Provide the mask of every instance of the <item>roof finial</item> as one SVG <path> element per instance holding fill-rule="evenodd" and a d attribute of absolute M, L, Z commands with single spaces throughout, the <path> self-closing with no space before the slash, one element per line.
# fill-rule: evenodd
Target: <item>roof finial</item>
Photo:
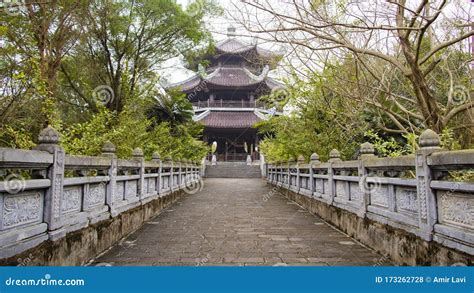
<path fill-rule="evenodd" d="M 228 37 L 232 37 L 236 35 L 236 28 L 231 24 L 230 24 L 227 29 L 227 35 Z"/>

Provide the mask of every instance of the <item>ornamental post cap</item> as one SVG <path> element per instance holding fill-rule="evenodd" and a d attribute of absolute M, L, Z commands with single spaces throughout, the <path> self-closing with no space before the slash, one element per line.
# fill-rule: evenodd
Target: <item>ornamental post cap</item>
<path fill-rule="evenodd" d="M 160 161 L 161 158 L 159 153 L 158 152 L 154 152 L 152 155 L 152 160 L 155 161 Z"/>
<path fill-rule="evenodd" d="M 419 142 L 421 148 L 439 148 L 440 146 L 440 138 L 438 134 L 434 131 L 430 129 L 427 129 L 420 135 Z"/>
<path fill-rule="evenodd" d="M 103 154 L 114 154 L 116 152 L 116 148 L 114 144 L 112 142 L 108 141 L 106 141 L 103 145 L 101 150 Z"/>
<path fill-rule="evenodd" d="M 332 149 L 329 155 L 330 159 L 339 159 L 341 157 L 340 153 L 337 149 L 333 149 L 333 151 Z"/>
<path fill-rule="evenodd" d="M 59 144 L 60 140 L 60 133 L 50 126 L 48 126 L 39 133 L 38 138 L 39 144 Z"/>
<path fill-rule="evenodd" d="M 144 156 L 143 150 L 142 149 L 137 147 L 137 148 L 134 149 L 132 155 L 132 156 L 136 158 L 140 158 Z"/>
<path fill-rule="evenodd" d="M 303 155 L 299 155 L 297 161 L 298 159 L 298 163 L 303 164 L 305 161 L 305 159 Z"/>
<path fill-rule="evenodd" d="M 373 144 L 369 143 L 371 142 L 366 142 L 362 144 L 361 143 L 360 150 L 360 154 L 365 155 L 371 154 L 375 154 L 375 150 Z"/>
<path fill-rule="evenodd" d="M 319 155 L 317 153 L 313 153 L 310 158 L 310 161 L 313 162 L 318 162 L 319 160 Z"/>

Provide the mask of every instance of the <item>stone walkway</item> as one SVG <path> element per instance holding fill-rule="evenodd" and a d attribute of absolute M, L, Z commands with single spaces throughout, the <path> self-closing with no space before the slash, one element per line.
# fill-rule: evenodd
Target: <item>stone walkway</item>
<path fill-rule="evenodd" d="M 385 265 L 385 258 L 362 246 L 297 205 L 271 189 L 263 179 L 206 179 L 204 189 L 200 192 L 183 198 L 115 246 L 95 261 L 94 265 L 114 266 L 137 265 L 176 265 L 199 266 L 228 265 L 265 265 L 269 266 L 302 265 L 327 266 L 340 265 Z"/>

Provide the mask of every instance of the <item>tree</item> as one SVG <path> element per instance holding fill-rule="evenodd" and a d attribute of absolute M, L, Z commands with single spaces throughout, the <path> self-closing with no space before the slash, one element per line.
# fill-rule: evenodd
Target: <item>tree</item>
<path fill-rule="evenodd" d="M 157 97 L 156 102 L 151 107 L 147 114 L 148 114 L 149 119 L 154 119 L 155 123 L 159 123 L 168 122 L 171 126 L 175 126 L 181 124 L 191 122 L 194 114 L 193 108 L 191 103 L 184 94 L 170 92 L 169 95 L 166 95 Z"/>
<path fill-rule="evenodd" d="M 81 23 L 87 6 L 90 1 L 86 0 L 75 1 L 67 0 L 35 1 L 27 0 L 22 4 L 13 8 L 15 13 L 6 13 L 1 23 L 6 29 L 2 35 L 1 41 L 16 49 L 8 51 L 8 57 L 21 65 L 16 68 L 16 74 L 23 74 L 28 73 L 30 77 L 35 78 L 35 83 L 31 85 L 36 94 L 44 101 L 43 114 L 47 116 L 47 123 L 55 123 L 58 118 L 55 114 L 56 110 L 55 99 L 58 92 L 57 76 L 63 59 L 75 45 L 83 30 Z M 5 7 L 4 12 L 9 11 Z M 10 76 L 9 80 L 15 76 Z"/>
<path fill-rule="evenodd" d="M 353 1 L 290 1 L 276 4 L 270 1 L 257 1 L 244 0 L 234 3 L 243 3 L 245 8 L 237 18 L 249 31 L 266 40 L 288 44 L 304 66 L 312 72 L 320 72 L 320 68 L 328 61 L 351 59 L 351 72 L 354 77 L 341 82 L 336 90 L 347 89 L 347 85 L 353 84 L 352 89 L 358 89 L 346 97 L 360 100 L 372 107 L 379 108 L 385 118 L 390 120 L 393 128 L 384 127 L 386 131 L 398 133 L 407 133 L 420 128 L 431 128 L 439 133 L 457 118 L 464 115 L 462 126 L 457 123 L 456 127 L 468 127 L 473 123 L 466 119 L 469 109 L 474 108 L 474 102 L 469 94 L 470 80 L 456 80 L 449 88 L 448 92 L 437 92 L 432 88 L 438 88 L 439 79 L 433 77 L 440 72 L 453 73 L 454 69 L 463 72 L 469 72 L 468 62 L 471 58 L 463 41 L 474 35 L 471 25 L 469 12 L 464 10 L 460 0 L 450 4 L 446 1 L 395 1 L 368 3 Z M 455 68 L 450 63 L 451 53 L 465 50 L 461 67 Z M 462 96 L 461 101 L 455 101 L 456 95 Z"/>
<path fill-rule="evenodd" d="M 156 72 L 162 62 L 176 56 L 200 43 L 210 41 L 210 35 L 203 27 L 202 20 L 207 10 L 197 11 L 192 14 L 187 13 L 173 0 L 121 1 L 113 1 L 103 0 L 94 2 L 88 10 L 86 22 L 88 30 L 86 37 L 75 53 L 74 58 L 69 59 L 67 64 L 63 68 L 66 83 L 74 93 L 76 98 L 89 105 L 98 102 L 93 100 L 93 91 L 98 86 L 108 85 L 113 95 L 113 99 L 106 99 L 106 106 L 110 109 L 119 111 L 123 108 L 125 96 L 147 96 L 158 80 Z M 85 89 L 78 87 L 74 82 L 72 77 L 86 81 L 90 86 Z M 81 64 L 90 64 L 86 67 L 74 66 L 77 60 Z"/>
<path fill-rule="evenodd" d="M 159 151 L 163 156 L 170 155 L 180 158 L 200 159 L 207 151 L 206 146 L 197 140 L 203 131 L 192 122 L 187 101 L 172 100 L 178 108 L 170 110 L 164 107 L 169 115 L 161 117 L 147 116 L 148 111 L 159 108 L 158 71 L 163 61 L 181 54 L 198 44 L 210 43 L 210 35 L 203 23 L 204 16 L 214 11 L 215 5 L 203 6 L 212 0 L 198 1 L 184 9 L 173 0 L 124 1 L 96 0 L 71 1 L 63 0 L 43 1 L 25 1 L 24 5 L 14 6 L 14 10 L 3 9 L 0 30 L 0 90 L 0 146 L 27 148 L 33 146 L 38 133 L 46 124 L 50 124 L 63 134 L 63 146 L 72 154 L 98 154 L 103 143 L 107 140 L 114 142 L 121 157 L 127 157 L 135 147 L 142 147 L 149 158 L 154 151 Z"/>

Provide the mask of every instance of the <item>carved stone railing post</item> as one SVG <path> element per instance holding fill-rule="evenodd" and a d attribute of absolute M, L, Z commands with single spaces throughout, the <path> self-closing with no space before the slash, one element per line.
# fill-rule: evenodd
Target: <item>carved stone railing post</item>
<path fill-rule="evenodd" d="M 60 139 L 60 135 L 56 130 L 49 126 L 40 132 L 38 139 L 39 143 L 34 149 L 51 153 L 53 156 L 53 164 L 48 169 L 47 176 L 51 181 L 51 186 L 46 190 L 44 208 L 44 220 L 48 225 L 49 236 L 51 240 L 55 240 L 64 236 L 66 232 L 63 227 L 63 223 L 61 215 L 62 202 L 63 186 L 65 166 L 65 150 L 59 145 Z"/>
<path fill-rule="evenodd" d="M 368 174 L 366 167 L 365 168 L 366 161 L 375 158 L 375 150 L 373 145 L 368 142 L 364 142 L 366 143 L 361 144 L 360 151 L 360 155 L 358 163 L 358 167 L 359 187 L 363 193 L 362 198 L 362 204 L 361 209 L 358 214 L 359 217 L 365 217 L 368 207 L 370 203 L 370 188 L 367 188 L 368 186 L 367 180 Z"/>
<path fill-rule="evenodd" d="M 195 179 L 193 176 L 193 170 L 191 166 L 190 168 L 190 161 L 187 159 L 185 159 L 184 162 L 185 169 L 183 179 L 183 187 L 187 186 Z"/>
<path fill-rule="evenodd" d="M 102 150 L 102 156 L 110 157 L 111 161 L 110 166 L 108 171 L 109 181 L 107 186 L 106 195 L 106 203 L 109 207 L 109 210 L 113 218 L 118 214 L 114 210 L 114 197 L 116 193 L 117 185 L 117 171 L 118 165 L 117 167 L 116 149 L 115 145 L 108 141 L 103 144 Z"/>
<path fill-rule="evenodd" d="M 184 184 L 183 173 L 183 161 L 181 160 L 178 162 L 179 166 L 178 173 L 179 171 L 178 182 L 178 188 L 182 188 L 180 187 Z"/>
<path fill-rule="evenodd" d="M 287 184 L 288 189 L 291 189 L 292 181 L 291 167 L 295 164 L 296 161 L 294 157 L 290 157 L 288 161 L 288 168 L 287 172 L 288 176 L 288 186 Z"/>
<path fill-rule="evenodd" d="M 169 177 L 168 181 L 168 185 L 170 189 L 170 192 L 173 192 L 174 180 L 174 165 L 173 161 L 171 157 L 167 157 L 166 156 L 165 161 L 170 167 Z"/>
<path fill-rule="evenodd" d="M 299 193 L 302 183 L 301 185 L 302 178 L 300 174 L 301 174 L 301 169 L 300 171 L 301 166 L 305 163 L 305 159 L 303 155 L 300 155 L 297 160 L 297 169 L 296 188 L 296 192 Z"/>
<path fill-rule="evenodd" d="M 286 170 L 285 172 L 286 162 L 282 161 L 279 162 L 280 170 L 280 171 L 278 175 L 278 180 L 276 181 L 281 183 L 281 186 L 283 186 L 284 179 L 285 177 L 284 172 L 285 174 Z"/>
<path fill-rule="evenodd" d="M 416 151 L 416 167 L 417 191 L 419 218 L 419 226 L 423 233 L 422 237 L 423 237 L 427 240 L 432 240 L 432 233 L 437 220 L 437 209 L 436 194 L 431 188 L 432 172 L 427 162 L 428 157 L 435 152 L 440 151 L 440 139 L 437 133 L 429 129 L 422 133 L 419 139 L 420 150 Z"/>
<path fill-rule="evenodd" d="M 132 154 L 134 160 L 136 160 L 139 164 L 140 165 L 139 170 L 139 176 L 140 176 L 138 184 L 138 195 L 140 200 L 144 199 L 146 196 L 147 190 L 146 192 L 145 185 L 145 167 L 144 154 L 141 148 L 135 148 Z"/>
<path fill-rule="evenodd" d="M 314 175 L 314 172 L 313 167 L 321 162 L 319 160 L 319 156 L 317 153 L 313 153 L 310 158 L 309 172 L 310 176 L 309 178 L 310 182 L 310 186 L 309 186 L 311 194 L 311 198 L 316 190 Z"/>
<path fill-rule="evenodd" d="M 277 175 L 278 162 L 271 162 L 269 166 L 269 172 L 273 172 L 272 173 L 271 183 L 275 185 L 276 185 L 277 179 L 278 178 Z M 271 171 L 270 170 L 271 168 Z"/>
<path fill-rule="evenodd" d="M 159 153 L 155 152 L 154 152 L 152 156 L 152 162 L 159 164 L 158 175 L 157 180 L 155 186 L 158 195 L 159 194 L 161 193 L 162 181 L 162 166 L 161 159 Z"/>
<path fill-rule="evenodd" d="M 207 160 L 205 156 L 201 161 L 201 165 L 199 166 L 200 168 L 199 167 L 200 176 L 203 177 L 205 176 L 206 166 L 206 164 Z"/>
<path fill-rule="evenodd" d="M 329 155 L 330 159 L 329 158 L 328 177 L 328 190 L 330 197 L 330 204 L 332 205 L 334 201 L 336 188 L 335 184 L 334 175 L 333 163 L 339 161 L 341 161 L 340 156 L 341 158 L 340 153 L 337 149 L 332 149 Z"/>
<path fill-rule="evenodd" d="M 271 173 L 270 179 L 270 183 L 272 184 L 276 184 L 276 170 L 277 164 L 276 162 L 272 162 L 267 164 L 267 172 Z"/>

